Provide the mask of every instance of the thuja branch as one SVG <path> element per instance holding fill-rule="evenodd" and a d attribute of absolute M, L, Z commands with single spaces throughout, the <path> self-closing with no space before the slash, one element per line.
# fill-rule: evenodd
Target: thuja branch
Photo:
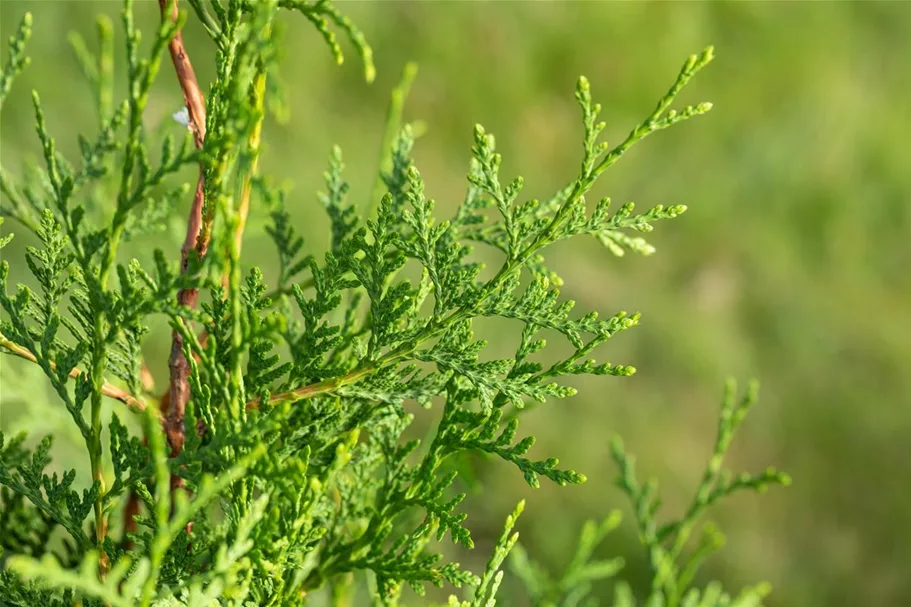
<path fill-rule="evenodd" d="M 394 605 L 406 584 L 419 592 L 427 583 L 475 587 L 471 601 L 449 605 L 493 604 L 505 555 L 515 541 L 510 521 L 482 578 L 440 559 L 429 544 L 434 536 L 472 546 L 456 487 L 459 465 L 444 475 L 443 462 L 457 452 L 489 453 L 517 467 L 534 488 L 542 475 L 559 484 L 583 481 L 583 474 L 557 468 L 557 458 L 527 459 L 535 437 L 517 438 L 518 417 L 503 415 L 507 406 L 568 396 L 572 388 L 547 381 L 571 375 L 629 375 L 632 368 L 591 360 L 593 349 L 639 320 L 622 312 L 605 321 L 593 311 L 577 319 L 556 287 L 563 283 L 545 264 L 543 249 L 576 236 L 597 237 L 609 247 L 646 252 L 647 242 L 627 235 L 685 211 L 681 204 L 633 216 L 631 202 L 612 214 L 605 198 L 591 212 L 584 199 L 599 175 L 648 134 L 704 112 L 706 104 L 670 111 L 675 95 L 711 57 L 711 50 L 691 58 L 655 109 L 614 149 L 598 139 L 603 127 L 584 78 L 575 91 L 583 111 L 584 151 L 580 172 L 547 201 L 519 201 L 522 179 L 501 183 L 494 138 L 476 128 L 467 196 L 452 221 L 438 222 L 410 155 L 415 133 L 399 125 L 413 70 L 409 65 L 390 103 L 375 194 L 361 210 L 348 199 L 340 150 L 334 153 L 326 177 L 328 193 L 319 196 L 332 221 L 332 247 L 321 265 L 289 224 L 283 194 L 258 175 L 264 108 L 273 87 L 276 39 L 272 32 L 277 9 L 290 7 L 307 18 L 341 62 L 335 28 L 351 39 L 372 78 L 371 54 L 360 31 L 327 0 L 188 0 L 217 47 L 216 74 L 205 100 L 183 43 L 179 0 L 159 0 L 160 26 L 150 59 L 139 59 L 139 33 L 133 26 L 130 0 L 124 0 L 130 96 L 97 145 L 82 144 L 85 168 L 75 176 L 54 145 L 36 101 L 38 131 L 44 148 L 47 196 L 31 196 L 26 182 L 22 201 L 41 214 L 41 248 L 30 248 L 26 258 L 42 292 L 21 287 L 14 298 L 6 295 L 7 263 L 0 263 L 0 295 L 5 313 L 0 350 L 41 365 L 85 438 L 94 484 L 80 496 L 69 487 L 77 473 L 48 475 L 50 437 L 33 453 L 0 435 L 0 482 L 69 529 L 78 542 L 62 567 L 43 546 L 10 560 L 17 575 L 40 576 L 34 585 L 0 571 L 0 596 L 22 592 L 17 604 L 158 605 L 174 598 L 205 605 L 219 597 L 266 605 L 298 604 L 303 593 L 329 583 L 343 596 L 358 572 L 373 572 L 377 601 Z M 673 600 L 689 588 L 702 548 L 684 555 L 697 515 L 736 489 L 768 485 L 776 475 L 727 477 L 720 460 L 745 409 L 729 403 L 723 410 L 721 435 L 696 498 L 683 518 L 658 528 L 647 491 L 625 476 L 635 504 L 646 504 L 643 539 L 658 565 L 681 559 L 656 577 L 658 589 Z M 117 247 L 149 216 L 133 213 L 165 175 L 198 158 L 199 174 L 178 267 L 156 250 L 154 267 L 117 265 Z M 151 163 L 142 113 L 165 46 L 175 67 L 196 149 L 150 177 Z M 274 306 L 259 267 L 242 283 L 240 253 L 254 183 L 274 206 L 272 235 L 281 265 Z M 141 348 L 150 314 L 167 314 L 173 327 L 169 388 L 160 401 L 143 398 Z M 524 324 L 520 344 L 511 358 L 487 361 L 471 323 L 491 316 Z M 118 167 L 120 185 L 113 220 L 98 227 L 73 196 L 74 187 L 103 186 L 101 166 Z M 404 438 L 412 420 L 403 403 L 437 400 L 446 401 L 430 448 Z M 112 414 L 107 454 L 101 444 L 101 397 L 116 398 L 143 414 L 145 442 Z M 571 356 L 548 367 L 539 356 L 545 331 L 557 331 L 576 348 Z M 123 550 L 112 550 L 105 517 L 128 490 Z M 506 258 L 485 277 L 470 248 L 477 242 L 498 249 Z M 591 541 L 564 580 L 617 569 L 587 562 Z M 199 303 L 199 270 L 223 274 L 209 301 Z M 399 274 L 413 260 L 424 269 L 417 285 Z M 3 194 L 18 201 L 16 184 L 0 173 Z M 105 372 L 126 381 L 129 395 L 109 384 Z M 163 201 L 172 210 L 187 190 L 183 187 Z M 6 66 L 0 74 L 0 98 L 9 89 Z M 117 158 L 96 160 L 98 146 Z M 84 531 L 94 509 L 94 538 Z M 581 600 L 584 588 L 565 588 L 559 587 Z M 106 488 L 101 463 L 114 473 Z M 124 143 L 114 140 L 124 125 L 129 129 Z M 160 157 L 173 158 L 169 137 Z M 23 30 L 11 46 L 14 54 L 27 33 Z M 291 283 L 309 268 L 310 279 Z M 64 326 L 75 340 L 56 334 Z"/>
<path fill-rule="evenodd" d="M 283 393 L 270 396 L 268 404 L 273 405 L 285 402 L 301 400 L 330 393 L 342 387 L 355 382 L 371 374 L 377 367 L 373 365 L 369 365 L 342 376 L 332 378 Z M 102 390 L 104 395 L 123 403 L 133 410 L 140 412 L 144 411 L 147 406 L 145 402 L 134 397 L 127 392 L 105 381 Z M 0 332 L 0 346 L 12 354 L 33 363 L 38 364 L 38 360 L 32 352 L 10 340 Z M 259 409 L 262 405 L 261 399 L 254 399 L 246 403 L 246 410 Z M 69 373 L 69 377 L 74 379 L 85 372 L 78 369 L 74 369 Z M 56 369 L 56 363 L 50 362 L 51 367 Z"/>
<path fill-rule="evenodd" d="M 345 375 L 333 378 L 284 393 L 273 395 L 269 400 L 270 405 L 291 401 L 301 400 L 333 392 L 339 388 L 359 380 L 373 372 L 376 368 L 372 365 Z M 148 404 L 106 381 L 101 389 L 104 395 L 123 403 L 136 412 L 144 412 Z M 37 358 L 30 350 L 11 341 L 0 332 L 0 346 L 9 353 L 25 360 L 38 364 Z M 246 410 L 258 409 L 263 404 L 259 399 L 254 399 L 246 403 Z M 85 372 L 75 368 L 68 374 L 73 380 Z M 51 368 L 56 370 L 56 363 L 50 362 Z"/>
<path fill-rule="evenodd" d="M 146 403 L 136 398 L 127 392 L 106 381 L 102 385 L 101 390 L 102 394 L 123 403 L 133 410 L 139 412 L 146 410 Z M 37 364 L 39 362 L 34 354 L 26 348 L 17 344 L 9 339 L 0 332 L 0 345 L 10 353 L 21 358 Z M 85 372 L 75 368 L 68 373 L 70 378 L 75 379 Z M 50 362 L 51 369 L 56 369 L 56 363 Z"/>

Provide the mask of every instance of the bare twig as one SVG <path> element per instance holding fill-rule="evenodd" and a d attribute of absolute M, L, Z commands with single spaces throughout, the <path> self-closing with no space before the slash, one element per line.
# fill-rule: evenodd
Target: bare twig
<path fill-rule="evenodd" d="M 165 430 L 173 457 L 181 452 L 185 439 L 184 418 L 186 406 L 189 399 L 189 366 L 183 352 L 183 339 L 175 329 L 172 335 L 172 346 L 169 365 L 170 374 L 169 405 L 165 423 Z M 197 149 L 203 149 L 206 129 L 206 113 L 204 99 L 182 40 L 182 35 L 179 31 L 169 43 L 169 50 L 178 80 L 182 89 L 189 116 L 189 123 Z M 187 272 L 191 253 L 195 253 L 199 259 L 205 258 L 209 243 L 208 238 L 209 230 L 203 227 L 204 185 L 204 168 L 201 161 L 197 186 L 188 222 L 185 240 L 181 250 L 181 273 Z M 159 0 L 162 20 L 169 19 L 176 21 L 178 17 L 178 0 Z M 195 287 L 179 291 L 177 304 L 193 308 L 197 305 L 198 291 Z"/>
<path fill-rule="evenodd" d="M 185 440 L 184 422 L 186 405 L 190 398 L 189 377 L 189 365 L 183 353 L 183 338 L 176 329 L 172 333 L 172 345 L 169 363 L 170 379 L 166 416 L 164 428 L 171 450 L 171 456 L 175 457 L 182 451 Z M 205 102 L 191 63 L 183 45 L 182 34 L 179 30 L 169 44 L 169 50 L 188 110 L 189 124 L 197 149 L 203 149 L 206 131 L 206 115 Z M 185 240 L 181 249 L 181 273 L 185 274 L 188 270 L 191 252 L 195 254 L 201 260 L 207 255 L 211 225 L 203 225 L 211 219 L 204 218 L 205 167 L 201 159 L 197 186 L 188 222 Z M 159 0 L 162 19 L 178 20 L 178 0 Z M 178 304 L 191 308 L 197 307 L 198 291 L 195 287 L 181 290 L 178 294 Z M 183 485 L 183 480 L 178 474 L 171 474 L 170 485 L 172 493 Z M 185 529 L 189 534 L 193 526 L 190 522 Z"/>

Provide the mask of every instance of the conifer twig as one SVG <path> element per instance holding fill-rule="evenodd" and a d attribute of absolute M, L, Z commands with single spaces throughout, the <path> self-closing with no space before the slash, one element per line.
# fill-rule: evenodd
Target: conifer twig
<path fill-rule="evenodd" d="M 175 328 L 172 332 L 172 346 L 169 363 L 169 390 L 167 394 L 167 414 L 163 425 L 173 458 L 183 450 L 185 438 L 184 420 L 186 405 L 190 398 L 189 375 L 189 364 L 183 352 L 183 338 Z M 193 134 L 196 148 L 202 151 L 206 132 L 206 111 L 204 98 L 182 40 L 182 34 L 179 30 L 169 43 L 169 50 L 184 97 L 189 119 L 188 124 Z M 203 225 L 212 219 L 204 217 L 205 165 L 201 158 L 197 186 L 188 221 L 185 240 L 181 248 L 181 275 L 188 271 L 190 254 L 194 253 L 200 261 L 207 255 L 211 226 Z M 169 18 L 175 22 L 179 19 L 178 0 L 159 0 L 162 20 Z M 198 300 L 198 288 L 193 287 L 180 290 L 178 294 L 178 305 L 195 308 Z M 171 474 L 170 487 L 172 492 L 183 486 L 183 479 L 177 474 Z M 190 533 L 193 523 L 187 523 L 186 532 Z M 132 495 L 126 505 L 131 507 Z"/>
<path fill-rule="evenodd" d="M 183 353 L 183 341 L 176 329 L 172 334 L 172 346 L 169 364 L 170 376 L 169 403 L 165 426 L 165 430 L 173 457 L 182 451 L 185 438 L 184 419 L 186 404 L 189 399 L 189 365 Z M 205 102 L 192 66 L 183 44 L 181 32 L 177 32 L 169 44 L 169 49 L 189 114 L 189 123 L 197 149 L 202 149 L 205 137 L 206 125 Z M 201 259 L 206 255 L 209 243 L 208 239 L 209 229 L 203 229 L 204 183 L 204 167 L 201 161 L 199 177 L 187 227 L 186 237 L 181 250 L 181 273 L 187 272 L 190 256 L 193 251 Z M 175 22 L 178 18 L 178 0 L 159 0 L 162 20 L 169 18 Z M 198 291 L 195 287 L 179 291 L 177 304 L 193 308 L 197 305 Z"/>
<path fill-rule="evenodd" d="M 284 393 L 273 395 L 269 400 L 269 404 L 277 404 L 281 402 L 301 400 L 329 392 L 358 380 L 373 371 L 373 366 L 354 371 L 346 375 L 333 378 L 309 385 Z M 106 382 L 102 390 L 104 395 L 126 404 L 130 409 L 140 412 L 146 410 L 146 404 L 118 387 Z M 0 333 L 0 345 L 10 353 L 38 365 L 38 360 L 32 352 L 10 340 Z M 246 404 L 246 410 L 258 409 L 262 403 L 259 399 L 253 399 Z M 74 379 L 85 372 L 75 368 L 69 373 L 69 377 Z M 169 394 L 165 392 L 162 401 L 169 406 Z M 56 368 L 56 364 L 52 360 L 50 368 Z M 167 422 L 166 418 L 162 421 Z"/>
<path fill-rule="evenodd" d="M 146 408 L 146 404 L 125 391 L 105 381 L 101 390 L 102 394 L 126 404 L 130 408 L 138 412 L 143 412 Z M 10 353 L 14 355 L 37 364 L 39 363 L 35 355 L 28 349 L 13 342 L 0 333 L 0 345 Z M 73 380 L 85 372 L 77 368 L 73 368 L 68 374 Z M 51 360 L 50 365 L 51 369 L 56 369 L 56 364 Z"/>

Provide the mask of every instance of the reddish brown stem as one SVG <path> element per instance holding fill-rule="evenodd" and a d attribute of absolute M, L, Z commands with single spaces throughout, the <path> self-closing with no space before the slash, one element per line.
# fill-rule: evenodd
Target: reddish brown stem
<path fill-rule="evenodd" d="M 183 339 L 176 329 L 172 335 L 172 345 L 169 364 L 170 384 L 168 397 L 169 405 L 164 427 L 173 457 L 181 452 L 185 441 L 184 420 L 186 405 L 190 397 L 188 377 L 189 365 L 183 353 Z M 169 44 L 169 50 L 188 110 L 190 127 L 197 148 L 202 150 L 206 129 L 206 117 L 205 102 L 182 39 L 182 33 L 178 31 Z M 188 222 L 185 240 L 181 249 L 181 273 L 187 273 L 191 254 L 195 254 L 200 259 L 204 258 L 209 247 L 208 237 L 199 238 L 210 233 L 203 225 L 204 189 L 204 167 L 200 163 L 200 170 L 195 194 Z M 167 19 L 178 20 L 178 0 L 159 0 L 162 20 Z M 198 298 L 198 289 L 190 288 L 179 291 L 177 304 L 195 309 Z"/>
<path fill-rule="evenodd" d="M 206 130 L 206 111 L 204 99 L 191 63 L 187 55 L 182 39 L 182 33 L 178 31 L 169 44 L 169 50 L 184 97 L 189 114 L 189 124 L 194 136 L 197 148 L 201 149 L 205 138 Z M 178 0 L 159 0 L 162 20 L 169 18 L 175 23 L 179 18 Z"/>
<path fill-rule="evenodd" d="M 163 425 L 171 450 L 171 457 L 175 457 L 182 451 L 185 440 L 184 422 L 186 405 L 190 398 L 189 377 L 189 365 L 184 355 L 182 337 L 175 329 L 172 333 L 172 345 L 169 363 L 170 381 L 167 397 L 167 414 Z M 184 97 L 189 116 L 189 123 L 197 149 L 202 150 L 206 132 L 206 115 L 205 102 L 191 63 L 184 47 L 181 32 L 177 32 L 169 44 L 169 50 Z M 185 274 L 188 270 L 191 254 L 202 260 L 207 254 L 211 226 L 204 225 L 205 168 L 201 160 L 197 185 L 187 227 L 185 240 L 181 249 L 181 273 Z M 198 289 L 189 287 L 178 292 L 178 304 L 190 308 L 196 308 L 198 297 Z M 176 23 L 178 17 L 178 0 L 159 0 L 162 20 L 169 18 Z M 172 474 L 170 484 L 172 494 L 184 484 L 180 475 Z M 187 524 L 187 534 L 191 531 L 193 525 Z"/>
<path fill-rule="evenodd" d="M 172 345 L 169 362 L 170 380 L 168 396 L 169 406 L 165 424 L 165 430 L 173 457 L 182 451 L 185 437 L 184 428 L 184 418 L 186 406 L 190 396 L 189 383 L 189 365 L 183 353 L 183 338 L 175 329 L 172 333 Z M 185 273 L 188 268 L 190 255 L 194 253 L 201 259 L 207 254 L 208 240 L 197 241 L 201 228 L 204 197 L 204 178 L 202 168 L 200 174 L 188 224 L 187 235 L 181 251 L 181 272 Z M 181 290 L 178 294 L 178 304 L 192 309 L 196 307 L 198 299 L 198 291 L 195 287 Z"/>

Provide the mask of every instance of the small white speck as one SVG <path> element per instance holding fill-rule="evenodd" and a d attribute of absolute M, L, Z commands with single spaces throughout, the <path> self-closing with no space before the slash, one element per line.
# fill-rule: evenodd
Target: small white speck
<path fill-rule="evenodd" d="M 173 119 L 180 124 L 185 127 L 189 127 L 190 118 L 189 116 L 189 112 L 187 107 L 183 107 L 177 112 L 173 114 Z"/>

